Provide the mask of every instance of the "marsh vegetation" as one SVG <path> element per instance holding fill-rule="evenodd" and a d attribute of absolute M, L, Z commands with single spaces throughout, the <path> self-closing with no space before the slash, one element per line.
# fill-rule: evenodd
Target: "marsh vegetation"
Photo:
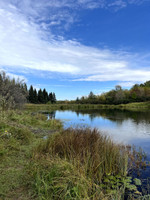
<path fill-rule="evenodd" d="M 0 172 L 1 176 L 0 183 L 0 195 L 1 199 L 45 199 L 49 200 L 54 199 L 88 199 L 92 200 L 101 199 L 124 199 L 125 194 L 132 192 L 132 196 L 143 195 L 138 190 L 134 181 L 131 177 L 128 176 L 128 170 L 135 167 L 139 167 L 145 165 L 143 158 L 143 152 L 137 152 L 132 150 L 132 148 L 116 144 L 107 136 L 95 129 L 71 129 L 63 130 L 61 122 L 54 120 L 47 120 L 46 115 L 31 112 L 23 110 L 25 111 L 9 111 L 0 113 Z"/>

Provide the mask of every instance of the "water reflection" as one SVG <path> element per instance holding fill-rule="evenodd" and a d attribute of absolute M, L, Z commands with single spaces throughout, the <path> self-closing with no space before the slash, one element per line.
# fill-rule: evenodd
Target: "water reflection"
<path fill-rule="evenodd" d="M 56 111 L 55 111 L 48 112 L 48 113 L 47 117 L 48 115 L 48 120 L 51 119 L 55 119 L 56 113 Z"/>
<path fill-rule="evenodd" d="M 150 112 L 136 112 L 116 110 L 94 110 L 74 111 L 70 111 L 66 110 L 68 111 L 55 111 L 48 113 L 47 114 L 49 119 L 57 119 L 62 120 L 64 124 L 64 128 L 67 128 L 71 126 L 73 127 L 80 126 L 87 126 L 93 128 L 98 128 L 98 129 L 106 134 L 110 135 L 113 140 L 120 143 L 127 144 L 135 145 L 137 148 L 142 147 L 142 148 L 145 152 L 147 155 L 147 160 L 150 160 Z M 149 177 L 150 169 L 150 167 L 147 167 L 146 170 L 141 169 L 140 172 L 140 177 L 139 177 L 142 181 L 142 186 L 143 188 L 147 188 L 147 177 Z M 137 177 L 137 176 L 136 172 L 133 177 Z"/>
<path fill-rule="evenodd" d="M 117 142 L 121 142 L 125 144 L 133 144 L 137 146 L 141 146 L 146 152 L 150 152 L 150 112 L 136 112 L 126 111 L 114 110 L 110 110 L 106 109 L 108 110 L 93 110 L 71 111 L 53 111 L 49 113 L 47 113 L 49 119 L 59 119 L 63 121 L 64 123 L 64 128 L 67 128 L 71 126 L 74 127 L 78 125 L 81 126 L 87 126 L 92 128 L 96 128 L 95 127 L 99 129 L 103 132 L 109 135 Z"/>

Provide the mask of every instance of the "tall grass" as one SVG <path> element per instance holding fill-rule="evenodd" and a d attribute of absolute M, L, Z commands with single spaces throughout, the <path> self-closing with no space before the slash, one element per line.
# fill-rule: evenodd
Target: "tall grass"
<path fill-rule="evenodd" d="M 59 133 L 52 135 L 45 141 L 39 144 L 33 151 L 33 160 L 36 160 L 41 163 L 44 162 L 45 171 L 49 171 L 39 175 L 39 170 L 34 168 L 34 179 L 38 180 L 38 184 L 34 185 L 38 194 L 42 194 L 41 190 L 46 187 L 42 185 L 45 184 L 47 189 L 46 195 L 54 194 L 53 198 L 47 198 L 43 197 L 43 199 L 91 199 L 95 200 L 100 199 L 112 199 L 112 194 L 117 196 L 117 199 L 120 199 L 123 194 L 124 188 L 120 187 L 117 187 L 117 192 L 112 190 L 107 191 L 101 187 L 103 183 L 107 185 L 105 181 L 106 177 L 110 176 L 114 177 L 118 175 L 120 177 L 125 177 L 127 174 L 128 158 L 128 154 L 126 148 L 117 144 L 113 143 L 111 139 L 97 130 L 95 129 L 67 129 Z M 49 176 L 52 177 L 51 182 L 49 182 Z M 52 192 L 52 188 L 56 190 Z M 68 196 L 68 192 L 71 196 Z M 55 193 L 57 194 L 55 197 Z"/>
<path fill-rule="evenodd" d="M 87 176 L 93 179 L 97 182 L 101 183 L 103 176 L 109 174 L 119 174 L 125 176 L 127 171 L 127 167 L 128 155 L 125 148 L 112 142 L 112 141 L 108 136 L 101 134 L 98 130 L 94 129 L 95 130 L 87 129 L 67 129 L 58 134 L 50 136 L 48 140 L 44 143 L 39 145 L 36 150 L 35 154 L 42 155 L 46 155 L 59 156 L 59 157 L 73 162 L 76 166 L 80 167 L 84 166 L 85 172 Z"/>

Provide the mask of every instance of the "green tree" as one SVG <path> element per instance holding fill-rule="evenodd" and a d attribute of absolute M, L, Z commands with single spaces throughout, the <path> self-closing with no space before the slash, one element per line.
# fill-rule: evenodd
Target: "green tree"
<path fill-rule="evenodd" d="M 92 91 L 91 91 L 88 96 L 89 99 L 95 99 L 95 97 L 96 97 Z"/>
<path fill-rule="evenodd" d="M 53 96 L 52 92 L 50 93 L 49 93 L 48 97 L 48 101 L 51 102 L 52 102 Z"/>
<path fill-rule="evenodd" d="M 48 94 L 45 88 L 44 87 L 43 93 L 44 101 L 45 105 L 48 101 Z"/>
<path fill-rule="evenodd" d="M 43 104 L 44 102 L 44 98 L 43 91 L 40 89 L 38 92 L 38 102 Z"/>
<path fill-rule="evenodd" d="M 78 102 L 80 101 L 78 97 L 76 99 L 76 103 L 80 103 Z"/>
<path fill-rule="evenodd" d="M 35 88 L 33 92 L 34 94 L 34 103 L 37 104 L 38 102 L 38 97 L 37 90 Z"/>
<path fill-rule="evenodd" d="M 55 93 L 52 93 L 52 103 L 56 103 L 56 97 Z"/>
<path fill-rule="evenodd" d="M 34 97 L 34 93 L 33 86 L 31 84 L 29 91 L 29 102 L 31 103 L 35 103 L 34 100 L 35 102 Z"/>
<path fill-rule="evenodd" d="M 55 93 L 51 93 L 53 92 L 49 93 L 49 94 L 48 98 L 49 102 L 54 103 L 56 103 L 56 97 Z"/>

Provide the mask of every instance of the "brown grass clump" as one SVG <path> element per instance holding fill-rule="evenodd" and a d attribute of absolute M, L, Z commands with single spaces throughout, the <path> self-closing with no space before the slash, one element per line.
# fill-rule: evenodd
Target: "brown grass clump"
<path fill-rule="evenodd" d="M 97 183 L 101 183 L 103 176 L 110 174 L 114 175 L 119 174 L 123 176 L 126 175 L 127 169 L 128 160 L 128 156 L 125 149 L 118 145 L 112 142 L 110 138 L 105 135 L 101 133 L 96 129 L 90 130 L 92 129 L 70 129 L 64 130 L 60 133 L 50 136 L 48 140 L 41 144 L 36 148 L 34 152 L 34 156 L 38 157 L 45 156 L 53 157 L 57 156 L 70 162 L 74 164 L 78 170 L 84 172 L 86 176 L 93 179 Z"/>

